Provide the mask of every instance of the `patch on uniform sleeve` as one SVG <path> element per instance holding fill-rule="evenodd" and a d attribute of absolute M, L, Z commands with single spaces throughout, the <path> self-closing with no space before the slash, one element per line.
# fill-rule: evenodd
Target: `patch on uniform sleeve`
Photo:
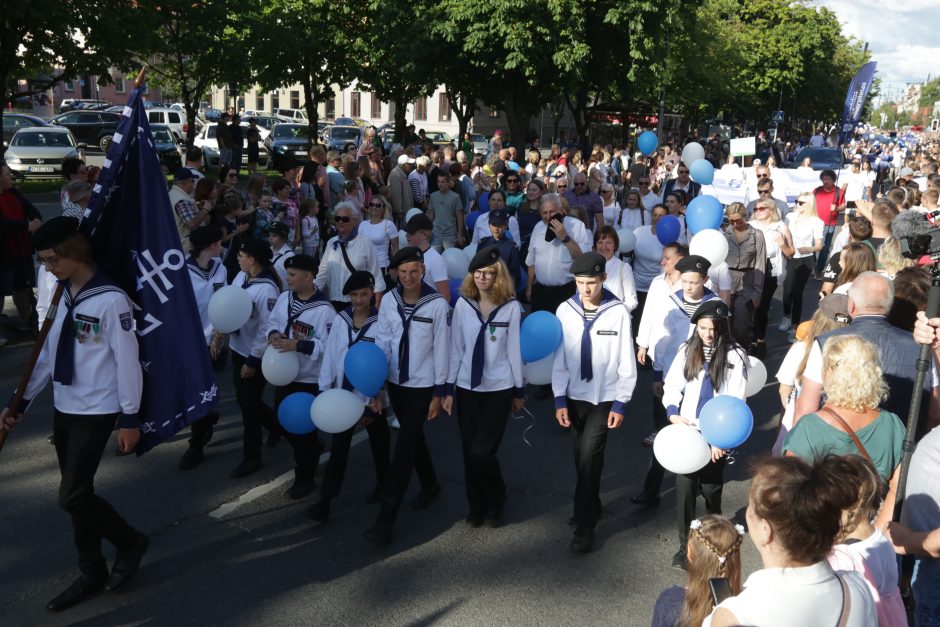
<path fill-rule="evenodd" d="M 273 310 L 277 301 L 277 298 L 271 298 L 267 299 L 267 307 L 269 311 L 269 312 Z"/>
<path fill-rule="evenodd" d="M 453 309 L 450 309 L 447 314 L 447 318 L 446 318 L 448 326 L 452 326 Z"/>
<path fill-rule="evenodd" d="M 119 316 L 121 327 L 124 331 L 130 331 L 133 326 L 133 320 L 131 312 L 123 312 Z"/>

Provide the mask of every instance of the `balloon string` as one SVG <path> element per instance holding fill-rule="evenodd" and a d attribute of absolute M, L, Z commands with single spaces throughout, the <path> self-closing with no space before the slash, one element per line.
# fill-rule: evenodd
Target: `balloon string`
<path fill-rule="evenodd" d="M 523 430 L 522 438 L 525 444 L 530 447 L 532 446 L 526 436 L 529 431 L 535 426 L 535 416 L 523 405 L 522 410 L 523 413 L 519 415 L 511 414 L 514 420 L 524 419 L 527 415 L 531 419 L 531 423 Z"/>
<path fill-rule="evenodd" d="M 735 458 L 733 455 L 736 451 L 732 449 L 726 452 L 726 463 L 727 465 L 731 465 L 735 463 Z"/>

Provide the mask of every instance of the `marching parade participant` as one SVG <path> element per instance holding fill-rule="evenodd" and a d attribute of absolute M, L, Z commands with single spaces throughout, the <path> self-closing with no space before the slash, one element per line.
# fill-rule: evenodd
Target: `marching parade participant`
<path fill-rule="evenodd" d="M 280 295 L 282 283 L 272 265 L 272 253 L 267 243 L 254 239 L 246 239 L 241 243 L 237 258 L 240 271 L 233 280 L 232 285 L 245 289 L 251 298 L 252 310 L 250 318 L 244 325 L 229 336 L 229 345 L 232 355 L 232 368 L 236 399 L 242 413 L 243 430 L 243 459 L 231 473 L 231 478 L 243 478 L 259 470 L 261 466 L 262 427 L 267 428 L 270 433 L 268 444 L 272 445 L 280 439 L 280 429 L 273 411 L 262 399 L 266 382 L 260 370 L 262 356 L 267 344 L 266 332 L 269 317 Z"/>
<path fill-rule="evenodd" d="M 448 372 L 450 341 L 450 308 L 446 300 L 422 280 L 425 270 L 422 251 L 415 246 L 402 248 L 391 260 L 390 268 L 396 271 L 400 285 L 385 298 L 379 308 L 377 342 L 388 358 L 389 368 L 387 386 L 391 404 L 401 425 L 397 439 L 390 473 L 384 489 L 380 512 L 374 525 L 364 533 L 364 538 L 376 544 L 383 545 L 391 542 L 393 526 L 414 468 L 421 484 L 421 490 L 411 503 L 414 510 L 422 510 L 428 507 L 441 490 L 423 431 L 425 421 L 434 419 L 439 415 Z"/>
<path fill-rule="evenodd" d="M 288 242 L 288 238 L 290 233 L 290 227 L 285 223 L 280 221 L 276 221 L 269 226 L 267 234 L 268 242 L 272 251 L 272 264 L 280 279 L 283 286 L 287 279 L 287 274 L 285 264 L 286 261 L 295 254 Z"/>
<path fill-rule="evenodd" d="M 3 409 L 0 413 L 2 428 L 10 432 L 20 421 L 23 414 L 51 378 L 53 382 L 54 444 L 60 469 L 59 504 L 71 517 L 81 576 L 45 606 L 51 611 L 61 611 L 77 604 L 102 589 L 118 589 L 134 575 L 149 544 L 148 536 L 129 525 L 109 503 L 95 493 L 94 478 L 113 429 L 118 426 L 117 443 L 120 454 L 130 454 L 140 439 L 138 422 L 143 380 L 133 319 L 133 302 L 93 261 L 89 241 L 78 230 L 79 220 L 62 216 L 51 219 L 37 229 L 30 240 L 39 260 L 65 285 L 62 299 L 19 407 Z M 118 548 L 110 575 L 101 548 L 103 538 Z"/>
<path fill-rule="evenodd" d="M 717 395 L 731 396 L 744 400 L 747 377 L 748 358 L 746 352 L 732 340 L 729 321 L 729 307 L 719 299 L 711 299 L 699 305 L 690 319 L 694 329 L 692 336 L 680 349 L 670 366 L 664 382 L 662 404 L 671 423 L 699 427 L 699 415 L 704 405 Z M 722 515 L 723 474 L 727 451 L 711 446 L 711 461 L 698 472 L 676 476 L 677 511 L 680 546 L 672 561 L 672 566 L 685 570 L 688 563 L 687 549 L 689 526 L 695 516 L 696 497 L 700 492 L 706 501 L 706 514 Z"/>
<path fill-rule="evenodd" d="M 636 308 L 638 303 L 633 271 L 631 266 L 617 257 L 617 253 L 620 245 L 620 240 L 616 230 L 610 226 L 604 225 L 599 227 L 594 235 L 594 250 L 603 256 L 606 261 L 606 273 L 607 277 L 603 286 L 610 291 L 619 299 L 625 303 L 632 313 Z"/>
<path fill-rule="evenodd" d="M 216 291 L 227 284 L 227 271 L 221 259 L 223 233 L 220 228 L 213 226 L 200 226 L 189 233 L 191 255 L 186 262 L 208 349 L 214 362 L 218 357 L 221 339 L 216 339 L 212 325 L 208 319 L 208 306 L 212 296 Z M 218 411 L 213 411 L 191 425 L 191 434 L 188 447 L 180 460 L 178 465 L 181 470 L 191 470 L 200 464 L 204 457 L 203 449 L 212 438 L 214 425 L 218 423 L 220 417 Z"/>
<path fill-rule="evenodd" d="M 594 542 L 594 529 L 601 512 L 599 492 L 608 430 L 619 427 L 623 419 L 626 404 L 631 398 L 636 382 L 636 365 L 633 356 L 630 315 L 626 305 L 603 287 L 606 261 L 599 253 L 587 252 L 573 260 L 570 270 L 576 281 L 576 294 L 561 304 L 556 314 L 562 324 L 563 338 L 554 355 L 552 382 L 557 421 L 563 427 L 573 427 L 577 473 L 573 520 L 576 529 L 570 546 L 573 551 L 582 553 L 591 552 Z"/>
<path fill-rule="evenodd" d="M 525 403 L 519 331 L 522 307 L 514 297 L 514 282 L 497 249 L 491 246 L 477 252 L 469 265 L 469 271 L 461 287 L 461 296 L 453 310 L 448 390 L 442 404 L 443 410 L 452 416 L 455 398 L 464 460 L 464 472 L 469 511 L 466 520 L 471 526 L 478 527 L 485 521 L 492 528 L 501 524 L 506 493 L 497 455 L 510 413 L 520 411 Z"/>
<path fill-rule="evenodd" d="M 358 237 L 358 228 L 361 218 L 361 214 L 354 204 L 344 201 L 337 203 L 333 217 L 337 234 L 326 243 L 315 282 L 317 289 L 326 293 L 338 313 L 349 306 L 349 296 L 342 294 L 343 287 L 352 273 L 358 270 L 368 270 L 376 279 L 376 301 L 380 302 L 382 293 L 386 287 L 379 267 L 377 251 L 368 237 Z"/>
<path fill-rule="evenodd" d="M 446 301 L 450 303 L 450 293 L 447 269 L 447 264 L 440 253 L 430 245 L 433 235 L 433 224 L 430 218 L 423 214 L 418 214 L 411 218 L 404 227 L 409 245 L 416 247 L 423 253 L 422 261 L 425 268 L 424 282 L 443 296 Z"/>
<path fill-rule="evenodd" d="M 341 387 L 353 391 L 353 387 L 345 377 L 344 368 L 346 353 L 357 342 L 376 342 L 378 311 L 372 304 L 375 280 L 368 271 L 357 271 L 350 276 L 343 288 L 343 294 L 350 296 L 350 307 L 339 313 L 334 320 L 327 340 L 319 376 L 319 388 L 323 390 Z M 352 437 L 356 427 L 354 426 L 346 431 L 332 435 L 330 455 L 325 471 L 318 502 L 306 511 L 307 516 L 317 525 L 325 524 L 329 518 L 330 501 L 339 495 L 346 470 Z M 375 503 L 379 501 L 390 467 L 389 451 L 390 433 L 384 410 L 377 412 L 367 406 L 363 417 L 368 435 L 376 473 L 376 485 L 366 498 L 366 503 Z"/>
<path fill-rule="evenodd" d="M 292 255 L 286 259 L 287 288 L 280 295 L 267 321 L 266 334 L 269 343 L 280 352 L 297 352 L 300 368 L 293 382 L 275 388 L 275 414 L 283 399 L 294 392 L 305 392 L 315 395 L 319 394 L 318 382 L 326 341 L 336 314 L 331 304 L 313 284 L 317 267 L 315 259 L 307 255 Z M 300 499 L 312 492 L 315 486 L 314 475 L 319 463 L 317 430 L 303 435 L 284 432 L 284 436 L 294 449 L 295 479 L 286 494 L 293 499 Z"/>

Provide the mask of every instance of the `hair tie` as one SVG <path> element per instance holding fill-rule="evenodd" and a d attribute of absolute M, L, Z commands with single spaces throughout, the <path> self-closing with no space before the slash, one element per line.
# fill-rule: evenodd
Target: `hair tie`
<path fill-rule="evenodd" d="M 722 555 L 719 555 L 717 559 L 718 559 L 719 564 L 723 564 L 722 565 L 726 562 L 726 556 Z"/>
<path fill-rule="evenodd" d="M 735 524 L 735 528 L 739 535 L 741 536 L 745 535 L 746 531 L 744 527 L 739 524 Z"/>
<path fill-rule="evenodd" d="M 697 519 L 693 519 L 690 524 L 690 529 L 695 530 L 697 530 L 701 528 L 702 524 L 701 520 Z"/>

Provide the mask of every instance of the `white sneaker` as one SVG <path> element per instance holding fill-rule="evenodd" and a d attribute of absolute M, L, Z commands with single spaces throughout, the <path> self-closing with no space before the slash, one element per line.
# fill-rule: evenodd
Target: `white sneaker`
<path fill-rule="evenodd" d="M 792 326 L 792 322 L 788 317 L 784 317 L 779 324 L 778 328 L 781 332 L 785 332 L 790 330 Z"/>

